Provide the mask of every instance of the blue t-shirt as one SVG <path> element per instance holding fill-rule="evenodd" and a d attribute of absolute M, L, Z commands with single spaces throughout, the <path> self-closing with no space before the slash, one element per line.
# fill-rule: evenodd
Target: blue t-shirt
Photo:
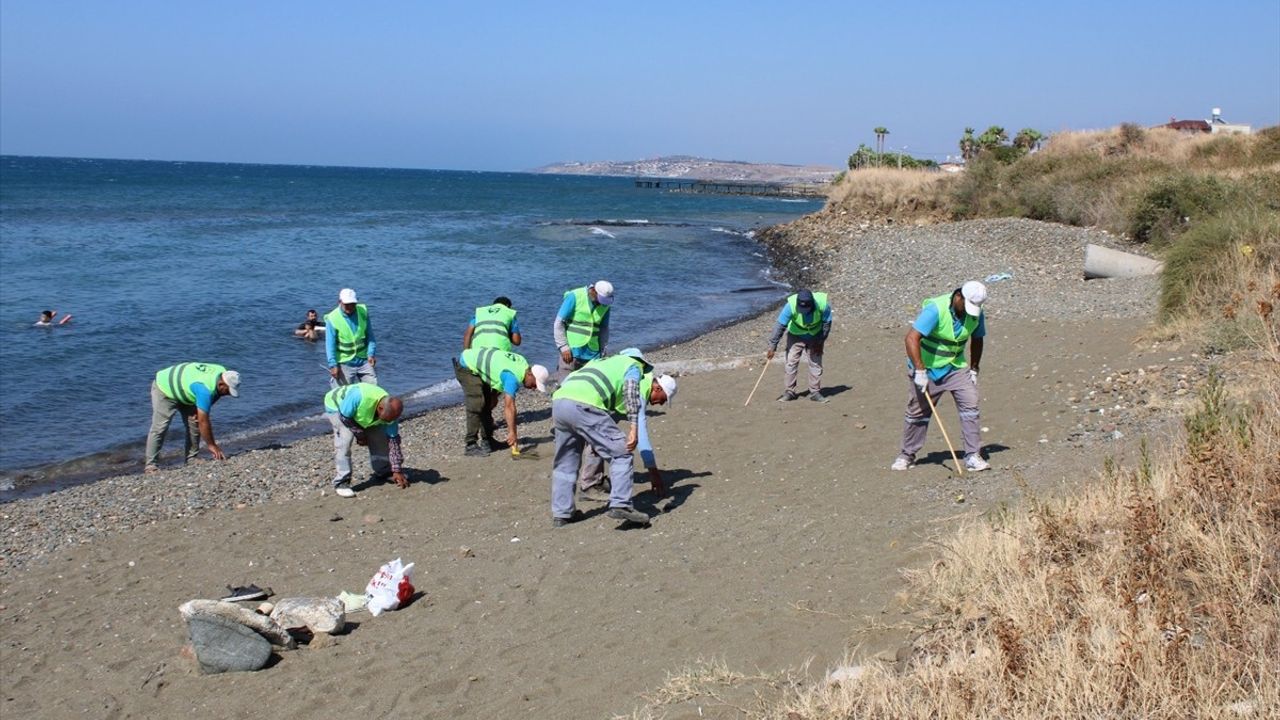
<path fill-rule="evenodd" d="M 212 404 L 216 401 L 219 396 L 203 384 L 198 382 L 192 382 L 188 388 L 191 394 L 195 399 L 195 405 L 197 409 L 206 413 L 210 412 Z"/>
<path fill-rule="evenodd" d="M 514 397 L 523 385 L 522 378 L 518 379 L 510 370 L 503 370 L 500 375 L 500 380 L 502 384 L 504 393 Z M 469 369 L 462 355 L 460 353 L 458 360 L 460 366 Z"/>
<path fill-rule="evenodd" d="M 354 419 L 358 407 L 362 399 L 362 394 L 361 389 L 357 385 L 347 392 L 339 403 L 338 413 L 347 418 Z M 388 437 L 398 437 L 398 420 L 382 426 L 385 432 Z M 330 412 L 326 406 L 326 412 Z"/>
<path fill-rule="evenodd" d="M 778 317 L 778 324 L 785 328 L 790 322 L 793 315 L 789 302 L 784 303 Z M 832 315 L 830 303 L 824 310 L 822 316 L 822 322 L 824 325 L 832 321 Z M 797 337 L 812 338 L 817 337 L 821 334 L 821 326 L 815 333 L 794 335 Z"/>
<path fill-rule="evenodd" d="M 929 336 L 937 327 L 939 320 L 938 308 L 932 303 L 927 303 L 911 326 L 923 336 Z M 937 382 L 949 375 L 955 368 L 949 365 L 941 368 L 928 370 L 930 379 Z M 985 313 L 980 313 L 978 324 L 970 338 L 981 338 L 985 336 Z M 958 334 L 963 330 L 963 322 L 955 318 L 955 314 L 951 311 L 950 318 L 953 323 L 954 332 Z M 907 364 L 909 370 L 914 371 L 914 365 L 908 357 Z"/>
<path fill-rule="evenodd" d="M 326 315 L 325 330 L 326 352 L 328 367 L 332 368 L 337 365 L 337 333 Z M 366 318 L 366 327 L 367 357 L 375 357 L 376 344 L 371 319 Z M 353 332 L 358 328 L 358 321 L 356 312 L 350 315 L 340 313 L 346 321 Z M 343 364 L 351 366 L 362 366 L 367 360 L 356 357 Z"/>
<path fill-rule="evenodd" d="M 572 320 L 576 306 L 575 293 L 568 293 L 563 300 L 557 315 L 567 326 Z M 600 356 L 599 352 L 591 349 L 587 346 L 570 348 L 573 357 L 585 361 L 594 359 Z M 608 329 L 610 315 L 606 314 L 600 324 L 599 329 Z"/>

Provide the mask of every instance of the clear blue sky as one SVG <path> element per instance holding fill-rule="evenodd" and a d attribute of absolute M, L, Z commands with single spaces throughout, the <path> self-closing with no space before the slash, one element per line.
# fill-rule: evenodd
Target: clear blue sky
<path fill-rule="evenodd" d="M 912 3 L 700 1 L 570 2 L 244 2 L 4 0 L 0 5 L 0 153 L 13 154 L 493 170 L 518 170 L 562 160 L 623 160 L 677 153 L 749 161 L 840 165 L 877 124 L 890 128 L 888 146 L 923 153 L 950 153 L 964 126 L 1061 130 L 1206 117 L 1215 105 L 1232 121 L 1264 126 L 1280 123 L 1280 2 L 916 2 Z"/>

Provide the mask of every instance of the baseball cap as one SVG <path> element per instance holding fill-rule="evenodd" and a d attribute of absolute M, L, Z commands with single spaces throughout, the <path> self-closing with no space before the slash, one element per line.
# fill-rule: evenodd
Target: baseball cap
<path fill-rule="evenodd" d="M 534 375 L 537 391 L 545 393 L 547 390 L 546 384 L 549 377 L 549 371 L 545 366 L 538 364 L 530 365 L 530 372 Z"/>
<path fill-rule="evenodd" d="M 804 310 L 812 309 L 815 305 L 815 301 L 812 292 L 806 289 L 797 293 L 797 307 Z"/>
<path fill-rule="evenodd" d="M 597 295 L 597 300 L 600 304 L 605 305 L 611 304 L 613 300 L 614 288 L 610 282 L 603 280 L 596 282 L 593 286 Z"/>
<path fill-rule="evenodd" d="M 646 373 L 652 370 L 653 366 L 643 355 L 641 349 L 634 347 L 630 347 L 622 350 L 618 353 L 618 355 L 630 357 L 641 362 Z"/>
<path fill-rule="evenodd" d="M 666 405 L 671 406 L 677 391 L 677 383 L 675 378 L 667 374 L 663 374 L 654 380 L 662 387 L 667 397 Z"/>
<path fill-rule="evenodd" d="M 230 397 L 239 397 L 239 387 L 241 380 L 240 374 L 236 371 L 232 370 L 227 370 L 222 373 L 221 378 L 228 387 Z"/>
<path fill-rule="evenodd" d="M 961 287 L 961 292 L 965 302 L 965 312 L 971 316 L 978 316 L 981 312 L 981 305 L 987 300 L 987 288 L 983 283 L 976 281 L 968 281 Z"/>
<path fill-rule="evenodd" d="M 349 288 L 343 288 L 339 294 L 339 302 L 342 304 L 358 303 L 356 294 L 354 290 Z"/>

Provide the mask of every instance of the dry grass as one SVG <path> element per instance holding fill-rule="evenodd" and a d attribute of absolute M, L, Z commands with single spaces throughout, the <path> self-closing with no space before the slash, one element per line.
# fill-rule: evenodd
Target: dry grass
<path fill-rule="evenodd" d="M 827 210 L 838 209 L 868 217 L 891 217 L 898 220 L 926 218 L 935 219 L 950 216 L 948 183 L 953 179 L 951 175 L 934 171 L 887 168 L 866 168 L 847 172 L 842 182 L 830 190 Z"/>

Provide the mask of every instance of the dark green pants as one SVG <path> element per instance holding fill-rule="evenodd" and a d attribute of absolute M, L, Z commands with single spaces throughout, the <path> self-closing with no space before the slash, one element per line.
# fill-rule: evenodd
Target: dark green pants
<path fill-rule="evenodd" d="M 492 441 L 495 428 L 492 416 L 492 412 L 497 403 L 497 392 L 486 384 L 475 374 L 460 365 L 455 357 L 453 363 L 456 377 L 464 392 L 464 405 L 466 416 L 466 433 L 463 439 L 468 446 L 480 442 L 488 443 Z"/>

